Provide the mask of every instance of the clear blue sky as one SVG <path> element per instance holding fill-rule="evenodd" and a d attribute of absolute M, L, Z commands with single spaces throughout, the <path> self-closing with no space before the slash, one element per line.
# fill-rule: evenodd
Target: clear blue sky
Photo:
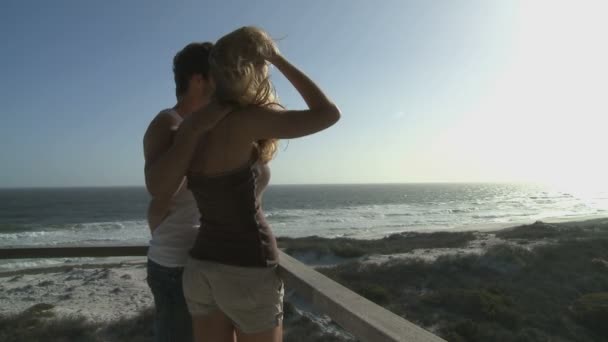
<path fill-rule="evenodd" d="M 605 73 L 605 50 L 586 51 L 603 30 L 602 19 L 592 7 L 579 13 L 568 6 L 538 5 L 532 7 L 513 1 L 176 1 L 3 1 L 0 5 L 0 103 L 2 107 L 0 131 L 0 187 L 143 185 L 142 136 L 150 120 L 160 109 L 172 106 L 175 100 L 171 66 L 172 56 L 190 41 L 213 41 L 239 26 L 259 25 L 279 39 L 282 52 L 309 74 L 341 106 L 343 118 L 335 127 L 315 136 L 284 142 L 273 167 L 273 183 L 356 183 L 444 181 L 501 181 L 542 179 L 562 158 L 553 145 L 529 137 L 544 129 L 564 134 L 573 129 L 572 113 L 563 111 L 555 117 L 555 108 L 565 108 L 556 98 L 581 87 L 580 82 L 594 82 Z M 545 56 L 567 70 L 585 60 L 583 79 L 579 72 L 566 73 L 568 89 L 557 88 Z M 303 107 L 303 102 L 280 75 L 273 75 L 280 100 L 289 108 Z M 591 124 L 577 128 L 583 130 L 598 126 L 597 112 L 607 108 L 598 91 L 591 100 Z M 518 167 L 544 156 L 546 167 L 530 172 Z M 603 143 L 599 140 L 584 141 L 568 151 L 587 163 L 575 150 Z M 560 53 L 567 44 L 575 44 L 579 55 Z M 533 96 L 522 90 L 544 88 L 552 83 L 550 90 Z M 563 31 L 563 22 L 577 23 L 577 30 Z M 588 134 L 576 134 L 574 140 L 589 139 Z M 547 122 L 555 118 L 558 125 L 553 130 Z M 571 102 L 591 95 L 586 91 Z M 559 152 L 572 146 L 561 143 Z M 550 98 L 550 108 L 542 107 Z M 600 153 L 599 148 L 584 153 Z M 590 38 L 588 46 L 581 38 Z"/>

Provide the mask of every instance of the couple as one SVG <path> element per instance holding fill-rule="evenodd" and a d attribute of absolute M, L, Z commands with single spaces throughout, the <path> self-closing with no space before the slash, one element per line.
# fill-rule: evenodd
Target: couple
<path fill-rule="evenodd" d="M 148 212 L 148 219 L 152 234 L 148 256 L 148 282 L 155 300 L 155 341 L 211 341 L 268 342 L 282 341 L 283 283 L 278 274 L 278 251 L 275 239 L 262 211 L 262 194 L 270 179 L 269 163 L 276 153 L 278 140 L 301 137 L 318 132 L 334 124 L 341 117 L 338 108 L 308 77 L 283 57 L 267 33 L 256 27 L 243 27 L 219 39 L 215 45 L 208 43 L 192 43 L 176 54 L 173 63 L 177 101 L 173 108 L 161 111 L 150 124 L 144 138 L 146 186 L 152 197 Z M 269 75 L 269 64 L 274 65 L 300 93 L 308 108 L 303 110 L 285 110 L 277 101 Z"/>

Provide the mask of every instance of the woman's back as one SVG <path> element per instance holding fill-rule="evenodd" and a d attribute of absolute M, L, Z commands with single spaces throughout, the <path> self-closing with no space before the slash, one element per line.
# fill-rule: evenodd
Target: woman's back
<path fill-rule="evenodd" d="M 229 114 L 201 139 L 190 166 L 190 172 L 211 176 L 217 175 L 235 170 L 244 166 L 250 162 L 253 154 L 260 154 L 257 150 L 256 141 L 247 134 L 246 121 L 242 120 L 244 115 L 256 115 L 245 109 L 235 111 Z"/>

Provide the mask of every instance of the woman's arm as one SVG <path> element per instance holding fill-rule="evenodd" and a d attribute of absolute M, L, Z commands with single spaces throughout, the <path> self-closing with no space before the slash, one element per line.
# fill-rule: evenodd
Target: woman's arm
<path fill-rule="evenodd" d="M 295 138 L 315 133 L 329 127 L 338 121 L 341 114 L 338 108 L 309 77 L 280 55 L 276 54 L 269 59 L 285 76 L 301 95 L 309 108 L 308 110 L 290 110 L 286 111 L 275 107 L 269 108 L 256 108 L 240 111 L 240 118 L 244 120 L 252 139 L 287 138 Z"/>
<path fill-rule="evenodd" d="M 268 59 L 290 82 L 294 86 L 310 109 L 317 112 L 313 114 L 323 114 L 334 120 L 334 122 L 339 120 L 340 112 L 336 106 L 311 79 L 303 72 L 289 62 L 281 55 L 277 53 Z"/>

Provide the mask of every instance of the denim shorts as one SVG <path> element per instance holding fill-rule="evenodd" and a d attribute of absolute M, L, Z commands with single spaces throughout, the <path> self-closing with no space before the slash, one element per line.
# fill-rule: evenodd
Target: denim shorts
<path fill-rule="evenodd" d="M 282 322 L 284 289 L 283 282 L 279 276 L 277 266 L 265 268 L 244 267 L 228 265 L 189 258 L 184 270 L 183 282 L 184 292 L 189 310 L 192 316 L 202 316 L 207 315 L 215 311 L 220 310 L 232 321 L 236 329 L 244 333 L 254 333 L 266 331 L 279 326 Z"/>
<path fill-rule="evenodd" d="M 182 283 L 183 268 L 179 267 L 166 267 L 158 264 L 148 259 L 147 270 L 147 282 L 153 294 L 155 306 L 154 327 L 154 342 L 189 342 L 193 341 L 192 323 L 183 294 Z"/>

